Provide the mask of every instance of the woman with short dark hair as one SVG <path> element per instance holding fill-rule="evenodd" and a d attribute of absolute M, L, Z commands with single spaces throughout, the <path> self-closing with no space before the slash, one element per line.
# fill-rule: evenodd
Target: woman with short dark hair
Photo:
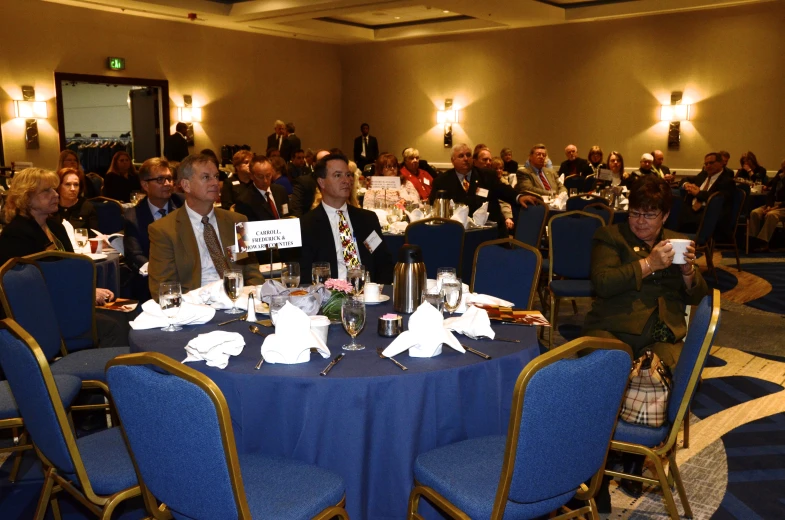
<path fill-rule="evenodd" d="M 57 216 L 62 220 L 66 220 L 75 228 L 86 228 L 90 237 L 95 236 L 91 229 L 98 229 L 98 216 L 95 207 L 83 197 L 84 189 L 84 175 L 76 169 L 70 168 L 63 168 L 57 172 L 60 182 L 58 189 L 59 200 Z"/>

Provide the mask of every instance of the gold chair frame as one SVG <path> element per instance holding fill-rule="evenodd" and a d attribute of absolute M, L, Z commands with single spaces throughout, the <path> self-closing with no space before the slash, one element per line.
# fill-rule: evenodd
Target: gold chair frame
<path fill-rule="evenodd" d="M 596 208 L 609 211 L 609 220 L 606 224 L 606 226 L 612 225 L 614 221 L 615 210 L 607 205 L 601 202 L 595 202 L 585 206 L 584 209 L 592 207 L 592 208 Z"/>
<path fill-rule="evenodd" d="M 695 253 L 704 252 L 705 258 L 706 258 L 707 270 L 713 273 L 716 283 L 718 283 L 718 279 L 713 260 L 714 244 L 714 240 L 713 235 L 709 237 L 704 245 L 700 246 L 696 243 L 695 248 Z M 706 209 L 714 198 L 718 196 L 724 196 L 719 192 L 715 192 L 709 196 L 705 203 L 705 207 L 695 234 L 696 241 L 702 231 L 706 213 Z M 691 211 L 691 208 L 683 206 L 682 211 Z M 719 220 L 717 224 L 719 226 Z"/>
<path fill-rule="evenodd" d="M 633 480 L 653 485 L 658 485 L 662 488 L 667 512 L 672 520 L 680 519 L 671 488 L 675 484 L 687 517 L 693 517 L 681 476 L 676 461 L 676 453 L 678 448 L 677 439 L 680 427 L 689 421 L 687 415 L 694 392 L 699 382 L 705 359 L 708 355 L 717 326 L 720 314 L 720 292 L 717 288 L 712 290 L 712 310 L 708 329 L 701 346 L 683 398 L 681 402 L 675 420 L 665 441 L 659 447 L 651 448 L 642 445 L 612 440 L 610 446 L 611 450 L 627 453 L 642 455 L 653 462 L 656 473 L 656 479 L 606 469 L 604 473 L 609 476 Z M 665 472 L 662 459 L 668 459 L 668 473 Z"/>
<path fill-rule="evenodd" d="M 107 370 L 114 366 L 127 366 L 152 365 L 163 369 L 171 374 L 197 386 L 210 398 L 215 408 L 222 444 L 226 458 L 239 520 L 252 520 L 245 493 L 228 404 L 220 388 L 207 376 L 160 353 L 153 352 L 120 355 L 107 363 Z M 144 484 L 121 421 L 119 422 L 127 445 L 136 470 L 144 501 L 149 513 L 157 520 L 167 520 L 173 517 L 166 504 L 158 504 L 157 500 Z M 345 509 L 345 495 L 339 503 L 322 511 L 312 520 L 326 520 L 337 517 L 346 520 L 350 519 Z"/>
<path fill-rule="evenodd" d="M 76 438 L 72 430 L 68 415 L 59 398 L 59 393 L 45 355 L 33 337 L 11 318 L 0 320 L 0 329 L 6 329 L 29 348 L 35 357 L 49 395 L 50 401 L 63 435 L 75 472 L 79 485 L 79 489 L 69 480 L 59 474 L 57 470 L 38 448 L 34 446 L 37 455 L 43 465 L 44 482 L 35 513 L 34 520 L 43 520 L 50 504 L 55 520 L 61 519 L 56 493 L 65 490 L 99 518 L 108 520 L 121 501 L 141 495 L 139 485 L 118 492 L 110 496 L 103 496 L 95 493 L 89 479 L 76 443 Z"/>
<path fill-rule="evenodd" d="M 622 350 L 630 356 L 630 366 L 632 362 L 632 352 L 630 347 L 619 340 L 606 338 L 582 337 L 569 342 L 534 359 L 525 366 L 517 378 L 513 392 L 510 418 L 501 473 L 490 520 L 503 520 L 513 475 L 522 414 L 527 387 L 533 376 L 540 370 L 558 361 L 597 350 Z M 471 520 L 471 518 L 455 506 L 439 493 L 431 488 L 420 484 L 415 479 L 415 486 L 411 492 L 408 505 L 407 520 L 425 520 L 418 512 L 420 498 L 425 497 L 434 505 L 456 520 Z M 585 506 L 551 518 L 551 520 L 564 520 L 577 517 L 589 513 L 594 518 L 599 518 L 594 496 L 599 488 L 607 459 L 608 449 L 599 470 L 592 478 L 589 486 L 581 484 L 575 498 L 588 503 Z M 620 400 L 617 417 L 623 401 Z"/>
<path fill-rule="evenodd" d="M 534 296 L 537 292 L 537 286 L 540 276 L 542 260 L 542 256 L 539 250 L 529 245 L 512 238 L 503 238 L 484 242 L 478 245 L 474 255 L 473 264 L 473 272 L 469 291 L 474 292 L 475 280 L 477 272 L 476 268 L 480 250 L 486 247 L 490 246 L 509 245 L 513 247 L 517 247 L 531 251 L 536 254 L 536 263 L 527 303 L 526 309 L 531 309 L 532 307 Z"/>

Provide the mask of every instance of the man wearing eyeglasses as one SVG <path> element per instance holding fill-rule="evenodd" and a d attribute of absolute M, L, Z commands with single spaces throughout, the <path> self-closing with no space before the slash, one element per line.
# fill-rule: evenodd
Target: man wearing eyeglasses
<path fill-rule="evenodd" d="M 724 198 L 721 216 L 715 232 L 715 237 L 723 240 L 730 239 L 730 222 L 735 186 L 732 173 L 724 168 L 720 154 L 715 151 L 705 155 L 703 169 L 697 176 L 683 184 L 682 188 L 685 192 L 683 207 L 679 217 L 679 231 L 688 233 L 696 232 L 703 215 L 708 198 L 713 194 L 718 192 L 722 194 Z"/>

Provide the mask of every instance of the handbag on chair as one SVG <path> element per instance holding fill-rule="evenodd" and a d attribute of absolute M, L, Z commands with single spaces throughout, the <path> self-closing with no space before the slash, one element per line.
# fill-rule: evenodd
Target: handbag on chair
<path fill-rule="evenodd" d="M 650 427 L 659 427 L 663 425 L 666 419 L 668 402 L 670 396 L 672 376 L 670 370 L 651 349 L 647 349 L 641 357 L 634 361 L 619 418 L 629 423 L 644 425 Z"/>

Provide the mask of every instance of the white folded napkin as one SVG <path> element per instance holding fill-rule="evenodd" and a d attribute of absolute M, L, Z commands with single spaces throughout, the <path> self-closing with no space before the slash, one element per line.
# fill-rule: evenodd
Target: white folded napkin
<path fill-rule="evenodd" d="M 62 224 L 65 229 L 73 249 L 75 253 L 81 253 L 81 250 L 76 243 L 74 229 L 68 220 L 62 219 Z"/>
<path fill-rule="evenodd" d="M 315 331 L 311 330 L 311 321 L 308 315 L 291 303 L 287 302 L 277 315 L 276 320 L 275 333 L 267 336 L 261 347 L 261 353 L 266 362 L 287 364 L 304 363 L 310 360 L 310 349 L 314 347 L 323 358 L 329 358 L 330 350 Z"/>
<path fill-rule="evenodd" d="M 566 192 L 562 192 L 557 196 L 553 198 L 550 204 L 555 209 L 564 210 L 566 207 L 566 203 L 568 198 L 568 194 Z"/>
<path fill-rule="evenodd" d="M 473 219 L 474 223 L 478 226 L 484 226 L 488 219 L 489 214 L 488 213 L 488 203 L 486 200 L 473 214 Z"/>
<path fill-rule="evenodd" d="M 135 330 L 167 327 L 170 323 L 169 319 L 165 316 L 158 303 L 151 299 L 142 304 L 142 312 L 135 319 L 128 324 Z M 177 325 L 190 325 L 203 324 L 208 322 L 215 316 L 215 310 L 209 306 L 193 304 L 183 301 L 177 316 L 172 322 Z"/>
<path fill-rule="evenodd" d="M 405 231 L 408 224 L 407 222 L 395 222 L 390 225 L 390 232 L 399 234 L 403 234 Z"/>
<path fill-rule="evenodd" d="M 459 222 L 466 228 L 468 221 L 468 212 L 469 210 L 468 206 L 460 205 L 455 208 L 453 213 L 451 219 Z"/>
<path fill-rule="evenodd" d="M 145 262 L 139 269 L 139 274 L 145 277 L 147 277 L 149 273 L 148 272 L 149 262 Z"/>
<path fill-rule="evenodd" d="M 409 218 L 410 223 L 411 222 L 415 222 L 424 218 L 425 218 L 422 210 L 418 208 L 417 208 L 410 212 L 407 211 L 406 213 Z"/>
<path fill-rule="evenodd" d="M 471 306 L 462 316 L 445 319 L 443 324 L 444 328 L 456 332 L 463 334 L 473 339 L 483 336 L 493 339 L 496 335 L 491 326 L 487 311 L 481 308 Z"/>
<path fill-rule="evenodd" d="M 383 209 L 369 209 L 375 213 L 379 221 L 380 225 L 382 228 L 386 227 L 388 223 L 387 218 L 387 211 Z"/>
<path fill-rule="evenodd" d="M 223 369 L 228 365 L 229 357 L 238 355 L 242 352 L 245 342 L 242 336 L 238 333 L 223 331 L 213 331 L 208 333 L 199 335 L 190 341 L 185 347 L 187 358 L 182 362 L 206 361 L 206 365 Z"/>
<path fill-rule="evenodd" d="M 558 179 L 560 184 L 563 184 L 565 179 L 565 175 L 563 172 L 559 177 Z"/>
<path fill-rule="evenodd" d="M 489 295 L 477 293 L 469 293 L 465 295 L 467 304 L 473 304 L 488 305 L 508 307 L 513 307 L 514 303 Z"/>
<path fill-rule="evenodd" d="M 197 289 L 194 289 L 183 295 L 184 301 L 189 303 L 203 305 L 202 293 L 209 292 L 210 297 L 207 304 L 214 309 L 221 310 L 231 309 L 233 306 L 231 299 L 227 296 L 223 288 L 223 280 L 217 280 Z M 256 286 L 244 286 L 240 295 L 237 300 L 236 305 L 239 309 L 247 308 L 248 302 L 248 294 L 257 290 Z"/>
<path fill-rule="evenodd" d="M 444 320 L 442 314 L 427 302 L 423 302 L 409 318 L 408 329 L 402 333 L 384 350 L 383 354 L 388 357 L 397 355 L 408 349 L 410 357 L 434 357 L 442 353 L 442 344 L 446 344 L 457 351 L 465 353 L 464 349 L 452 333 L 443 327 Z"/>

